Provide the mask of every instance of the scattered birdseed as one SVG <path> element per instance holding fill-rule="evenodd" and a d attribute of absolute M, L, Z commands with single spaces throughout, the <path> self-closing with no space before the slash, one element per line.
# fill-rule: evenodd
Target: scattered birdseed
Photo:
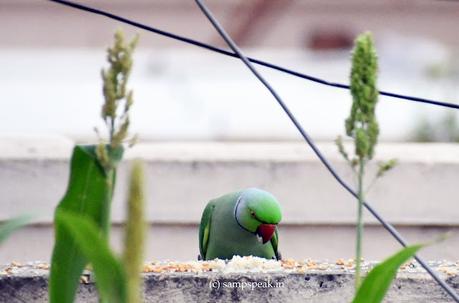
<path fill-rule="evenodd" d="M 88 275 L 84 275 L 80 276 L 80 283 L 84 284 L 88 284 L 90 281 L 90 279 Z"/>
<path fill-rule="evenodd" d="M 312 260 L 312 259 L 299 260 L 291 259 L 285 259 L 280 261 L 274 260 L 270 260 L 252 256 L 246 257 L 235 256 L 230 260 L 222 260 L 218 259 L 206 261 L 189 261 L 185 262 L 171 261 L 154 261 L 146 263 L 143 268 L 143 273 L 155 273 L 159 274 L 166 273 L 204 273 L 208 272 L 225 273 L 253 273 L 257 272 L 264 273 L 280 272 L 291 273 L 298 273 L 302 274 L 306 273 L 341 272 L 353 273 L 355 269 L 355 264 L 354 259 L 345 259 L 341 258 L 333 262 Z M 5 275 L 40 275 L 47 274 L 51 266 L 44 262 L 30 262 L 22 264 L 16 261 L 6 265 L 0 265 L 0 276 Z M 436 271 L 449 277 L 454 276 L 459 276 L 459 261 L 431 261 L 427 263 Z M 425 273 L 425 270 L 415 260 L 402 265 L 399 272 L 402 273 Z M 379 262 L 374 262 L 362 261 L 362 271 L 369 271 Z M 90 269 L 82 277 L 82 283 L 90 283 Z"/>
<path fill-rule="evenodd" d="M 12 267 L 21 267 L 22 265 L 22 264 L 16 261 L 12 261 L 11 264 Z"/>
<path fill-rule="evenodd" d="M 344 265 L 346 264 L 344 260 L 344 259 L 341 258 L 339 259 L 334 263 L 337 265 L 345 266 Z"/>
<path fill-rule="evenodd" d="M 458 270 L 457 268 L 443 267 L 439 267 L 438 270 L 439 271 L 444 273 L 448 275 L 449 276 L 454 276 L 458 275 Z"/>
<path fill-rule="evenodd" d="M 285 260 L 281 260 L 281 266 L 286 269 L 292 269 L 296 268 L 296 267 L 298 264 L 295 260 L 291 259 L 287 259 Z"/>
<path fill-rule="evenodd" d="M 50 269 L 50 265 L 45 263 L 40 263 L 36 265 L 35 268 L 39 269 L 48 270 Z"/>

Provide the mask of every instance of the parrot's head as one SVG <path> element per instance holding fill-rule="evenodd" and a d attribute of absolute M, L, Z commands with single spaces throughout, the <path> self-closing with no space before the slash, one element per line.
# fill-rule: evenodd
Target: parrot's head
<path fill-rule="evenodd" d="M 259 237 L 263 244 L 270 241 L 276 229 L 277 224 L 281 221 L 282 215 L 280 206 L 276 198 L 271 194 L 262 190 L 254 188 L 249 188 L 251 189 L 244 190 L 238 200 L 235 207 L 235 216 L 236 220 L 241 227 Z"/>

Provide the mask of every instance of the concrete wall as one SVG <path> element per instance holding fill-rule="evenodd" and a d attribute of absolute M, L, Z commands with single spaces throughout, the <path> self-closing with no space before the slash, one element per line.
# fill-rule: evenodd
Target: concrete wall
<path fill-rule="evenodd" d="M 217 270 L 210 272 L 172 272 L 148 273 L 144 275 L 145 287 L 145 302 L 169 302 L 173 303 L 196 302 L 286 302 L 338 303 L 350 302 L 353 296 L 354 284 L 352 273 L 347 269 L 293 271 L 280 268 L 279 270 L 265 272 L 257 271 L 228 272 Z M 0 273 L 0 302 L 11 303 L 21 302 L 34 303 L 42 303 L 47 302 L 47 281 L 48 271 L 30 266 L 23 266 L 10 269 L 8 273 Z M 455 302 L 432 280 L 418 269 L 409 269 L 400 273 L 389 290 L 384 302 L 398 302 L 440 303 Z M 93 276 L 87 275 L 87 283 L 81 283 L 76 302 L 87 303 L 98 302 Z M 439 273 L 454 290 L 459 291 L 459 275 L 455 274 L 448 275 Z M 0 265 L 0 271 L 6 268 Z M 440 270 L 437 266 L 433 270 Z"/>
<path fill-rule="evenodd" d="M 198 252 L 197 228 L 203 208 L 209 199 L 236 190 L 249 187 L 258 187 L 272 192 L 282 203 L 284 218 L 280 226 L 280 247 L 285 257 L 327 259 L 352 257 L 354 249 L 354 224 L 355 202 L 334 180 L 303 143 L 150 143 L 137 145 L 126 153 L 126 161 L 121 165 L 112 212 L 114 226 L 113 244 L 119 246 L 121 236 L 129 159 L 142 158 L 146 163 L 148 202 L 147 216 L 150 226 L 147 257 L 151 259 L 195 259 Z M 456 201 L 459 194 L 457 183 L 459 171 L 459 146 L 450 144 L 380 144 L 375 161 L 397 157 L 400 164 L 373 188 L 368 195 L 368 200 L 388 220 L 397 226 L 410 242 L 429 241 L 449 230 L 453 232 L 450 238 L 425 250 L 423 254 L 428 258 L 459 260 L 459 208 Z M 20 231 L 3 245 L 0 251 L 0 263 L 15 260 L 48 260 L 53 240 L 51 223 L 54 209 L 65 191 L 68 177 L 68 162 L 73 143 L 61 137 L 24 138 L 4 137 L 0 142 L 0 220 L 24 213 L 32 213 L 36 218 L 36 224 Z M 366 213 L 365 258 L 379 260 L 400 246 Z M 331 143 L 321 143 L 320 147 L 345 179 L 352 183 L 353 176 Z"/>

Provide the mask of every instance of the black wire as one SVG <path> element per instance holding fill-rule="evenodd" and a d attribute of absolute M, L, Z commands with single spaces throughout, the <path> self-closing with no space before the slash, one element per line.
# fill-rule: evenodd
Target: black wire
<path fill-rule="evenodd" d="M 102 10 L 65 0 L 47 0 L 49 1 L 57 3 L 110 18 L 145 30 L 151 32 L 193 45 L 234 58 L 238 58 L 238 55 L 232 52 L 195 40 L 158 29 L 152 27 Z M 302 73 L 271 63 L 254 58 L 248 57 L 247 58 L 250 62 L 283 72 L 301 78 L 324 85 L 337 88 L 349 90 L 351 86 L 344 84 L 332 82 Z M 379 91 L 379 94 L 390 97 L 405 100 L 429 104 L 450 108 L 459 109 L 459 104 L 433 100 L 394 93 L 383 91 Z"/>
<path fill-rule="evenodd" d="M 253 66 L 248 59 L 229 36 L 209 10 L 202 2 L 201 0 L 195 0 L 199 7 L 231 49 L 237 54 L 240 59 L 261 83 L 268 89 L 301 134 L 304 139 L 327 169 L 339 183 L 341 185 L 350 193 L 357 198 L 358 196 L 352 189 L 337 173 L 328 161 L 322 154 L 313 141 L 309 136 L 281 98 L 274 89 Z M 407 243 L 394 227 L 383 219 L 366 201 L 364 205 L 370 212 L 392 235 L 402 245 L 406 247 Z M 452 288 L 437 275 L 423 260 L 416 256 L 416 259 L 424 268 L 456 302 L 459 302 L 459 297 Z"/>

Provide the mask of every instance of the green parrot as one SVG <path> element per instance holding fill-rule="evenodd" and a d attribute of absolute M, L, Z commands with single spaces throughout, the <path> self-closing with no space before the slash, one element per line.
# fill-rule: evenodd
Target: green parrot
<path fill-rule="evenodd" d="M 250 188 L 241 191 L 228 194 L 210 201 L 205 208 L 202 215 L 199 233 L 200 260 L 209 260 L 217 258 L 222 259 L 231 259 L 234 255 L 245 256 L 251 255 L 268 259 L 281 259 L 278 249 L 278 238 L 277 225 L 281 220 L 281 209 L 279 203 L 273 195 L 265 191 L 254 188 Z"/>

